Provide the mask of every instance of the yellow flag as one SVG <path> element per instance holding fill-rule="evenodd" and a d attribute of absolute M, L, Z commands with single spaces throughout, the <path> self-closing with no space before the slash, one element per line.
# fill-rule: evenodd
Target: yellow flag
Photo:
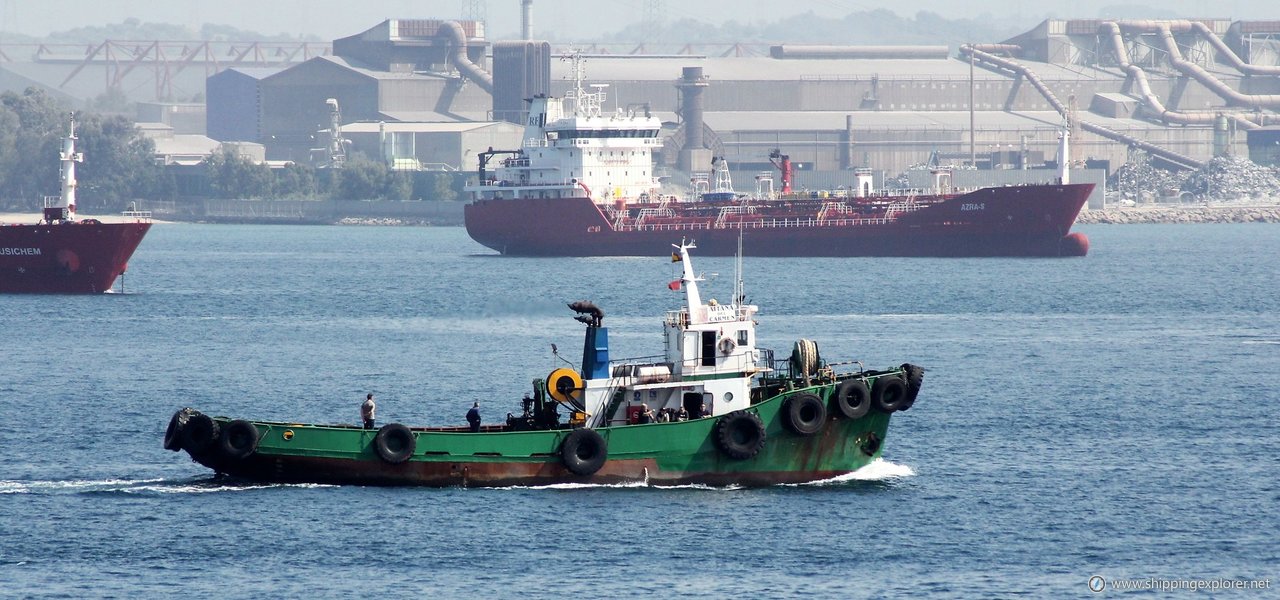
<path fill-rule="evenodd" d="M 681 256 L 677 253 L 672 253 L 671 260 L 671 262 L 675 263 L 676 262 L 681 262 L 682 260 Z"/>

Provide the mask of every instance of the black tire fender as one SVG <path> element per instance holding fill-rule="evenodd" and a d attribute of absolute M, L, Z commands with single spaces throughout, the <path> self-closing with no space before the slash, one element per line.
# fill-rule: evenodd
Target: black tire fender
<path fill-rule="evenodd" d="M 899 410 L 903 411 L 907 410 L 913 406 L 922 385 L 922 381 L 924 374 L 924 368 L 914 365 L 905 362 L 901 367 L 905 373 L 907 385 L 907 393 L 906 398 Z"/>
<path fill-rule="evenodd" d="M 567 469 L 578 476 L 590 476 L 597 472 L 605 463 L 607 459 L 607 442 L 596 430 L 584 427 L 573 430 L 562 442 L 560 452 L 562 462 Z"/>
<path fill-rule="evenodd" d="M 885 375 L 877 378 L 874 383 L 871 390 L 871 396 L 874 407 L 885 413 L 890 413 L 900 410 L 906 401 L 907 393 L 907 384 L 901 377 Z"/>
<path fill-rule="evenodd" d="M 756 414 L 742 410 L 730 413 L 720 418 L 715 424 L 712 434 L 715 445 L 728 457 L 735 460 L 745 460 L 755 456 L 765 447 L 766 435 L 764 424 Z"/>
<path fill-rule="evenodd" d="M 181 431 L 182 448 L 186 449 L 192 455 L 200 454 L 207 451 L 220 434 L 219 425 L 209 416 L 195 411 L 189 418 Z"/>
<path fill-rule="evenodd" d="M 375 435 L 373 442 L 373 448 L 380 459 L 390 464 L 401 464 L 407 461 L 413 454 L 416 448 L 416 439 L 408 427 L 398 423 L 391 423 L 381 427 Z"/>
<path fill-rule="evenodd" d="M 164 435 L 163 446 L 166 450 L 177 452 L 182 449 L 182 433 L 193 411 L 189 408 L 184 408 L 175 412 L 171 418 Z"/>
<path fill-rule="evenodd" d="M 259 442 L 259 431 L 255 425 L 245 420 L 233 420 L 221 428 L 218 445 L 220 451 L 224 457 L 234 460 L 242 460 L 252 455 L 257 450 Z"/>
<path fill-rule="evenodd" d="M 871 409 L 871 399 L 870 390 L 864 380 L 856 379 L 851 379 L 843 382 L 836 388 L 832 403 L 834 412 L 850 420 L 854 420 L 864 417 Z"/>
<path fill-rule="evenodd" d="M 804 436 L 812 435 L 820 431 L 826 420 L 826 407 L 818 395 L 806 392 L 788 397 L 783 404 L 782 411 L 783 423 L 786 428 L 799 435 Z"/>

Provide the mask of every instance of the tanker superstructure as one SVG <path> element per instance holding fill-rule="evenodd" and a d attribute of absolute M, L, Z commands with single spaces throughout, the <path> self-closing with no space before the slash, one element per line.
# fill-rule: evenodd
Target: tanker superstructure
<path fill-rule="evenodd" d="M 59 196 L 45 198 L 42 217 L 37 224 L 0 224 L 0 293 L 48 293 L 89 294 L 107 292 L 125 270 L 129 259 L 152 225 L 143 213 L 132 213 L 133 222 L 106 223 L 90 218 L 76 220 L 76 163 L 83 162 L 83 154 L 76 151 L 75 121 L 72 116 L 60 154 L 61 191 Z"/>
<path fill-rule="evenodd" d="M 782 192 L 759 186 L 753 195 L 734 192 L 723 159 L 713 163 L 713 174 L 686 196 L 662 193 L 653 168 L 653 149 L 661 146 L 659 119 L 625 110 L 604 111 L 605 85 L 586 86 L 581 58 L 574 57 L 574 83 L 564 98 L 533 97 L 520 149 L 481 152 L 477 183 L 468 187 L 473 201 L 465 208 L 466 229 L 474 240 L 503 254 L 531 256 L 651 255 L 664 249 L 673 234 L 695 239 L 705 255 L 733 256 L 741 235 L 745 254 L 760 256 L 1082 256 L 1088 252 L 1087 237 L 1070 231 L 1094 184 L 1070 184 L 1063 168 L 1056 183 L 985 188 L 969 191 L 953 190 L 948 170 L 937 169 L 933 189 L 913 192 L 882 192 L 872 189 L 869 169 L 855 170 L 849 188 L 836 192 L 792 192 L 785 163 Z M 488 162 L 501 154 L 505 157 L 491 171 Z"/>

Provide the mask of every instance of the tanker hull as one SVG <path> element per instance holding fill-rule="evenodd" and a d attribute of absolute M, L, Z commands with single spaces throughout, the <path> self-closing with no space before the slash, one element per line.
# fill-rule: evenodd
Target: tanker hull
<path fill-rule="evenodd" d="M 474 240 L 502 254 L 522 256 L 644 256 L 667 251 L 675 235 L 696 241 L 703 255 L 734 256 L 741 232 L 743 254 L 755 256 L 804 257 L 892 256 L 955 257 L 1024 256 L 1031 257 L 1083 256 L 1087 251 L 1087 238 L 1069 230 L 1092 189 L 1092 184 L 992 187 L 964 194 L 924 199 L 910 210 L 883 209 L 892 199 L 880 200 L 881 207 L 864 213 L 821 214 L 822 201 L 714 202 L 677 203 L 670 216 L 631 221 L 585 197 L 479 199 L 466 206 L 466 229 Z M 734 213 L 726 215 L 726 207 L 733 207 Z"/>
<path fill-rule="evenodd" d="M 127 262 L 151 226 L 150 222 L 118 223 L 100 223 L 91 221 L 44 223 L 37 225 L 0 225 L 0 293 L 96 294 L 109 290 L 127 267 Z"/>

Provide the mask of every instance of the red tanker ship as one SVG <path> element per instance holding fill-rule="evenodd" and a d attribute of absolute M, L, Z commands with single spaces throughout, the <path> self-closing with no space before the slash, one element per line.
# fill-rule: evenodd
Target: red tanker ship
<path fill-rule="evenodd" d="M 75 124 L 73 118 L 61 154 L 61 195 L 45 199 L 42 221 L 37 224 L 0 224 L 0 293 L 47 293 L 88 294 L 109 291 L 127 266 L 127 262 L 151 226 L 147 213 L 131 212 L 134 222 L 118 223 L 103 223 L 95 219 L 76 220 L 76 188 L 75 163 L 83 161 L 83 155 L 75 151 Z"/>
<path fill-rule="evenodd" d="M 949 170 L 936 169 L 934 189 L 924 192 L 878 192 L 872 189 L 871 170 L 855 170 L 855 186 L 837 193 L 795 193 L 790 190 L 790 164 L 779 152 L 770 157 L 782 171 L 782 190 L 774 194 L 771 177 L 758 178 L 755 195 L 735 193 L 724 160 L 713 162 L 714 185 L 707 176 L 696 182 L 692 200 L 660 193 L 652 169 L 652 150 L 661 146 L 659 119 L 625 112 L 604 113 L 602 86 L 584 90 L 581 60 L 575 60 L 575 86 L 561 99 L 533 97 L 521 149 L 480 152 L 479 183 L 468 187 L 473 201 L 465 208 L 465 224 L 472 239 L 503 254 L 529 256 L 651 255 L 665 251 L 673 235 L 695 240 L 704 254 L 726 256 L 736 254 L 740 232 L 745 255 L 767 256 L 1084 256 L 1088 249 L 1087 237 L 1070 231 L 1094 184 L 1069 184 L 1066 170 L 1059 169 L 1058 183 L 985 188 L 966 192 L 951 190 Z M 495 170 L 488 169 L 490 159 L 505 154 Z M 1059 156 L 1066 156 L 1067 137 L 1064 131 Z"/>

